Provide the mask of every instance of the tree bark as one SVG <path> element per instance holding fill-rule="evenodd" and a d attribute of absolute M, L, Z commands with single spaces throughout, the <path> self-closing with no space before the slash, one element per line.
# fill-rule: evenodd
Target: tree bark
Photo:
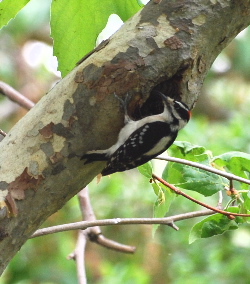
<path fill-rule="evenodd" d="M 158 5 L 152 1 L 143 9 L 124 24 L 119 31 L 87 57 L 46 95 L 39 102 L 27 115 L 16 124 L 0 144 L 0 171 L 1 175 L 0 188 L 0 271 L 2 272 L 11 259 L 29 237 L 50 215 L 58 210 L 72 197 L 84 187 L 101 171 L 105 164 L 101 162 L 84 165 L 80 158 L 86 151 L 96 149 L 106 149 L 115 143 L 119 131 L 123 124 L 123 114 L 113 93 L 123 97 L 127 92 L 132 95 L 129 111 L 132 116 L 136 118 L 159 111 L 159 107 L 155 107 L 157 99 L 152 90 L 157 89 L 172 97 L 179 98 L 192 108 L 200 93 L 203 81 L 212 63 L 217 56 L 239 32 L 250 24 L 250 1 L 242 0 L 199 0 L 162 0 Z"/>

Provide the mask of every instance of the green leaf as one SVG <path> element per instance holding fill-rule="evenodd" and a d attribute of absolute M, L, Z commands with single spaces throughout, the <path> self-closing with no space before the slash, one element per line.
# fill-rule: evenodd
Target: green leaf
<path fill-rule="evenodd" d="M 238 224 L 243 222 L 241 217 L 237 217 L 233 220 L 228 219 L 226 216 L 218 213 L 208 217 L 194 225 L 190 232 L 189 241 L 190 244 L 197 240 L 198 239 L 202 238 L 206 238 L 221 234 L 228 230 L 234 230 L 238 228 Z M 229 212 L 233 212 L 235 213 L 239 211 L 238 208 L 230 208 Z"/>
<path fill-rule="evenodd" d="M 164 186 L 160 186 L 156 183 L 152 183 L 152 186 L 156 195 L 157 195 L 157 199 L 154 204 L 154 217 L 156 218 L 160 218 L 164 217 L 169 210 L 170 206 L 175 198 L 176 196 L 176 194 L 174 193 L 168 188 Z M 157 224 L 153 226 L 153 236 L 159 226 L 159 224 Z"/>
<path fill-rule="evenodd" d="M 175 198 L 176 196 L 176 194 L 166 187 L 159 187 L 158 185 L 158 189 L 157 200 L 155 201 L 154 208 L 154 217 L 159 218 L 160 218 L 164 217 L 169 210 L 170 206 Z M 154 182 L 152 185 L 153 187 L 157 186 Z M 154 191 L 156 192 L 155 188 Z"/>
<path fill-rule="evenodd" d="M 168 162 L 163 172 L 163 178 L 172 184 L 178 187 L 189 190 L 195 191 L 205 196 L 211 196 L 219 191 L 224 189 L 225 184 L 227 184 L 227 179 L 217 175 L 201 169 L 177 163 Z M 173 146 L 171 146 L 169 153 L 173 156 L 178 158 L 182 158 L 191 161 L 211 166 L 210 162 L 211 158 L 211 153 L 201 146 L 191 144 L 191 143 L 183 141 L 176 141 Z"/>
<path fill-rule="evenodd" d="M 148 162 L 142 165 L 137 168 L 140 173 L 146 177 L 150 179 L 151 177 L 152 179 L 152 166 L 151 162 Z"/>
<path fill-rule="evenodd" d="M 209 153 L 204 147 L 196 145 L 194 145 L 188 142 L 182 141 L 175 141 L 168 151 L 171 156 L 178 158 L 180 158 L 196 162 L 199 162 L 203 164 L 209 164 Z"/>
<path fill-rule="evenodd" d="M 58 59 L 59 69 L 62 73 L 62 76 L 64 76 L 75 67 L 76 63 L 85 55 L 95 47 L 95 42 L 98 35 L 106 25 L 109 16 L 113 13 L 119 15 L 124 22 L 141 8 L 140 7 L 136 0 L 101 0 L 101 4 L 99 0 L 77 0 L 71 1 L 65 0 L 55 1 L 52 2 L 51 13 L 51 35 L 54 41 L 54 54 Z"/>
<path fill-rule="evenodd" d="M 210 196 L 221 190 L 224 190 L 224 187 L 227 183 L 227 179 L 212 173 L 193 167 L 177 163 L 168 162 L 168 163 L 163 173 L 163 178 L 169 182 L 169 183 L 173 184 L 177 187 L 198 192 L 205 196 Z"/>
<path fill-rule="evenodd" d="M 225 153 L 221 155 L 214 157 L 213 161 L 217 166 L 225 168 L 228 171 L 236 175 L 247 179 L 249 178 L 250 168 L 250 154 L 245 153 L 241 152 L 233 151 L 231 152 Z M 244 189 L 248 189 L 249 185 L 242 183 L 241 184 L 241 188 Z"/>
<path fill-rule="evenodd" d="M 6 25 L 7 25 L 10 20 L 15 17 L 18 12 L 30 1 L 28 0 L 5 0 L 0 3 L 0 28 L 1 28 Z"/>
<path fill-rule="evenodd" d="M 244 201 L 245 202 L 241 205 L 244 207 L 245 211 L 246 212 L 240 212 L 243 213 L 248 213 L 250 210 L 250 196 L 249 192 L 250 194 L 249 190 L 248 192 L 245 192 L 241 194 L 242 197 Z"/>
<path fill-rule="evenodd" d="M 214 157 L 213 162 L 217 164 L 218 166 L 227 168 L 228 170 L 236 175 L 247 178 L 247 175 L 243 172 L 246 171 L 250 174 L 250 154 L 245 153 L 241 152 L 233 151 L 231 152 L 225 153 L 221 155 Z"/>

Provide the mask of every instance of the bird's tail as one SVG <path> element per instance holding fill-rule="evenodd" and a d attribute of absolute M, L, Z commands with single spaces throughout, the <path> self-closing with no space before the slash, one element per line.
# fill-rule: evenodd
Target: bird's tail
<path fill-rule="evenodd" d="M 87 160 L 83 163 L 86 164 L 96 161 L 107 161 L 108 159 L 106 153 L 106 151 L 104 150 L 97 150 L 93 151 L 90 151 L 85 154 L 81 157 L 81 160 L 85 159 Z"/>

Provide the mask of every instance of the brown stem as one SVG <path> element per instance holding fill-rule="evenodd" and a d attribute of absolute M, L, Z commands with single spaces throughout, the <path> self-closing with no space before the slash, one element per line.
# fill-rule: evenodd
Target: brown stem
<path fill-rule="evenodd" d="M 14 102 L 25 108 L 25 109 L 30 110 L 35 104 L 27 98 L 13 88 L 9 85 L 1 81 L 0 82 L 0 93 L 4 95 Z"/>
<path fill-rule="evenodd" d="M 84 221 L 66 224 L 49 227 L 37 230 L 30 238 L 33 238 L 46 235 L 65 231 L 82 229 L 83 230 L 90 227 L 100 226 L 117 225 L 135 225 L 142 224 L 146 225 L 159 224 L 168 225 L 174 222 L 192 218 L 210 215 L 214 214 L 214 211 L 208 210 L 201 210 L 203 211 L 190 212 L 177 215 L 168 217 L 160 218 L 122 218 L 108 219 L 92 221 Z"/>
<path fill-rule="evenodd" d="M 135 247 L 121 244 L 107 238 L 103 236 L 101 230 L 99 226 L 95 226 L 95 227 L 88 228 L 87 233 L 88 236 L 90 240 L 94 242 L 107 248 L 122 252 L 129 253 L 134 253 L 135 251 Z M 90 200 L 87 187 L 84 188 L 84 189 L 80 191 L 78 195 L 80 206 L 82 212 L 83 218 L 86 221 L 96 221 L 96 219 Z"/>
<path fill-rule="evenodd" d="M 78 283 L 81 284 L 86 284 L 87 282 L 86 273 L 85 269 L 84 256 L 86 245 L 87 237 L 85 232 L 81 230 L 79 230 L 78 233 L 78 238 L 76 246 L 74 252 L 71 253 L 68 257 L 68 259 L 74 259 L 76 263 L 77 269 Z"/>
<path fill-rule="evenodd" d="M 156 159 L 161 160 L 167 161 L 174 162 L 190 166 L 202 169 L 209 172 L 222 176 L 226 178 L 230 181 L 230 180 L 234 180 L 245 183 L 250 185 L 250 180 L 242 178 L 227 172 L 216 169 L 212 167 L 200 164 L 199 163 L 186 160 L 179 158 L 172 157 L 166 156 L 161 155 L 161 156 L 156 157 Z"/>
<path fill-rule="evenodd" d="M 222 214 L 226 216 L 230 219 L 234 219 L 235 217 L 233 216 L 250 217 L 250 214 L 244 214 L 228 212 L 211 206 L 197 200 L 181 191 L 175 187 L 159 177 L 154 174 L 152 174 L 152 177 L 160 182 L 175 192 L 176 194 L 181 195 L 190 200 L 206 208 Z"/>
<path fill-rule="evenodd" d="M 134 253 L 136 249 L 136 247 L 132 246 L 125 245 L 112 240 L 107 238 L 102 234 L 96 236 L 98 237 L 93 240 L 90 235 L 90 240 L 100 245 L 109 249 L 110 249 L 121 252 L 126 253 Z M 93 228 L 89 228 L 88 230 L 92 229 Z"/>
<path fill-rule="evenodd" d="M 7 134 L 8 133 L 6 133 L 2 130 L 0 128 L 0 134 L 5 137 Z"/>
<path fill-rule="evenodd" d="M 99 226 L 95 226 L 91 227 L 88 227 L 83 230 L 79 230 L 77 243 L 75 249 L 68 257 L 68 259 L 74 259 L 76 263 L 77 272 L 78 278 L 78 283 L 83 284 L 87 283 L 86 273 L 85 269 L 84 258 L 87 240 L 87 237 L 91 241 L 103 246 L 107 248 L 122 252 L 129 253 L 134 253 L 135 249 L 134 247 L 123 245 L 111 240 L 104 237 Z M 83 220 L 93 222 L 97 221 L 90 201 L 88 191 L 88 187 L 86 187 L 78 193 L 78 197 L 81 211 L 82 212 Z"/>

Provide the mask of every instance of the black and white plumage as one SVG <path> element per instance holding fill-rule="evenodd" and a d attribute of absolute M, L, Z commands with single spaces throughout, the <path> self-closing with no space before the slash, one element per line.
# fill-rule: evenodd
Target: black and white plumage
<path fill-rule="evenodd" d="M 100 150 L 90 151 L 83 155 L 81 159 L 86 159 L 85 164 L 95 161 L 107 161 L 107 164 L 101 173 L 103 176 L 131 169 L 139 166 L 149 161 L 169 148 L 175 140 L 179 130 L 184 127 L 190 118 L 190 112 L 188 107 L 184 103 L 175 100 L 160 93 L 164 105 L 164 109 L 162 113 L 155 115 L 148 116 L 139 120 L 135 121 L 130 118 L 127 113 L 127 97 L 124 103 L 122 100 L 125 111 L 125 124 L 119 134 L 117 142 L 107 150 Z"/>

